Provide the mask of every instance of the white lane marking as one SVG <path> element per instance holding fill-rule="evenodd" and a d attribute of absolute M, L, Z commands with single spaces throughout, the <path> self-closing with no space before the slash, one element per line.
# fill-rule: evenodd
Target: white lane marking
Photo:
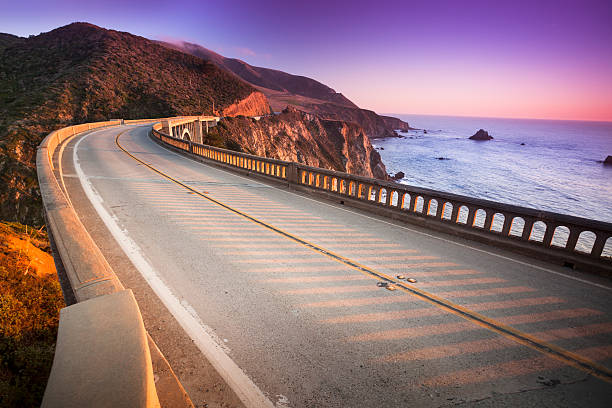
<path fill-rule="evenodd" d="M 249 178 L 217 168 L 195 160 L 189 160 L 192 162 L 204 165 L 211 169 L 227 173 L 231 175 L 263 186 L 267 186 L 299 197 L 316 203 L 322 205 L 328 206 L 333 208 L 380 222 L 418 234 L 456 245 L 462 247 L 467 248 L 506 260 L 510 261 L 545 272 L 583 283 L 600 288 L 605 290 L 612 291 L 612 287 L 607 286 L 569 275 L 543 267 L 495 253 L 451 240 L 433 235 L 404 226 L 396 224 L 370 216 L 341 207 L 323 202 L 315 199 L 309 198 L 292 191 L 271 185 L 264 184 L 253 179 Z M 183 159 L 190 159 L 169 149 L 165 149 L 159 145 L 153 144 Z"/>
<path fill-rule="evenodd" d="M 87 197 L 119 245 L 153 290 L 206 357 L 237 395 L 246 407 L 274 407 L 274 405 L 255 384 L 225 352 L 201 323 L 200 319 L 186 300 L 180 301 L 164 283 L 155 269 L 144 257 L 142 251 L 138 246 L 129 236 L 127 232 L 119 227 L 118 220 L 107 211 L 100 196 L 94 189 L 80 166 L 77 153 L 79 144 L 92 134 L 88 134 L 80 139 L 75 145 L 73 152 L 73 160 L 76 172 Z"/>

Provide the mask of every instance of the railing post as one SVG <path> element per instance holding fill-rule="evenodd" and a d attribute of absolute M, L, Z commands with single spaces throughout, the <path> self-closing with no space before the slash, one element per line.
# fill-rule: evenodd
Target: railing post
<path fill-rule="evenodd" d="M 606 238 L 608 238 L 602 233 L 596 233 L 596 238 L 594 243 L 592 249 L 590 256 L 596 258 L 600 258 L 604 248 L 606 242 Z"/>
<path fill-rule="evenodd" d="M 457 223 L 458 213 L 459 215 L 460 204 L 453 202 L 451 204 L 453 207 L 451 213 L 450 221 L 454 223 Z"/>
<path fill-rule="evenodd" d="M 392 202 L 392 197 L 396 190 L 388 190 L 387 193 L 385 201 L 385 205 L 387 206 L 391 206 Z"/>
<path fill-rule="evenodd" d="M 493 217 L 495 213 L 491 210 L 485 210 L 486 212 L 485 220 L 484 225 L 484 229 L 490 232 L 493 219 Z"/>
<path fill-rule="evenodd" d="M 545 247 L 550 247 L 551 245 L 555 230 L 558 226 L 554 224 L 551 222 L 547 222 L 549 223 L 545 223 L 546 227 L 546 230 L 542 242 Z"/>
<path fill-rule="evenodd" d="M 475 217 L 477 210 L 477 208 L 469 206 L 467 206 L 469 212 L 468 215 L 466 225 L 470 227 L 474 227 L 474 223 Z"/>
<path fill-rule="evenodd" d="M 583 231 L 570 227 L 570 231 L 568 239 L 565 248 L 569 251 L 574 251 L 581 232 Z"/>
<path fill-rule="evenodd" d="M 514 216 L 510 216 L 509 214 L 503 214 L 504 216 L 504 222 L 501 233 L 504 236 L 509 236 L 512 225 L 512 223 Z"/>
<path fill-rule="evenodd" d="M 291 184 L 300 184 L 299 180 L 298 167 L 296 163 L 292 162 L 287 166 L 287 181 Z"/>
<path fill-rule="evenodd" d="M 529 219 L 525 218 L 521 239 L 527 241 L 529 241 L 535 220 L 533 219 Z"/>

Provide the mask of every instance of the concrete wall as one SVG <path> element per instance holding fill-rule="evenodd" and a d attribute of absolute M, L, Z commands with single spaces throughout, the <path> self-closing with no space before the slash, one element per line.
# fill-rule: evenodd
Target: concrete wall
<path fill-rule="evenodd" d="M 58 155 L 57 162 L 61 162 L 62 145 L 74 136 L 90 130 L 124 124 L 150 123 L 152 120 L 126 121 L 117 120 L 71 126 L 53 132 L 44 139 L 37 150 L 37 170 L 47 225 L 55 262 L 68 306 L 61 311 L 57 346 L 52 369 L 43 400 L 43 407 L 160 407 L 155 385 L 148 339 L 139 309 L 131 291 L 125 289 L 81 222 L 64 193 L 54 173 L 54 153 Z M 163 370 L 173 379 L 163 383 L 182 390 L 169 366 Z M 175 406 L 192 407 L 192 403 L 179 392 L 181 399 Z M 156 358 L 165 361 L 155 346 Z M 165 395 L 170 391 L 164 390 Z"/>

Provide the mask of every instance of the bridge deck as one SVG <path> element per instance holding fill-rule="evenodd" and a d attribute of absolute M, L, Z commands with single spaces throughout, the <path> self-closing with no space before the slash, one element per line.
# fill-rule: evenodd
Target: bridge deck
<path fill-rule="evenodd" d="M 530 403 L 605 406 L 612 396 L 612 291 L 608 281 L 536 262 L 467 241 L 395 223 L 335 204 L 317 201 L 296 193 L 188 160 L 153 143 L 147 136 L 149 127 L 124 127 L 99 131 L 73 141 L 68 148 L 78 160 L 74 176 L 79 177 L 105 222 L 117 225 L 116 238 L 140 261 L 139 268 L 167 302 L 182 305 L 182 313 L 173 311 L 178 322 L 200 321 L 196 330 L 212 333 L 231 358 L 272 401 L 287 398 L 291 406 L 437 406 L 468 402 L 472 405 L 526 404 Z M 385 289 L 376 285 L 381 275 L 395 279 L 399 275 L 418 280 L 415 284 L 403 283 L 415 291 Z M 118 142 L 135 157 L 128 156 L 114 141 L 117 134 L 124 131 Z M 70 196 L 78 194 L 74 181 L 67 184 Z"/>

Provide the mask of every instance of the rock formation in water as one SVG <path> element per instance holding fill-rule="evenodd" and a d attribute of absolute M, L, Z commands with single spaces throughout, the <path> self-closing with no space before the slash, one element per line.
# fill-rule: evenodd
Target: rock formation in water
<path fill-rule="evenodd" d="M 395 174 L 396 175 L 391 176 L 392 179 L 397 181 L 403 179 L 405 177 L 405 173 L 401 171 L 400 171 Z"/>
<path fill-rule="evenodd" d="M 483 129 L 479 129 L 475 134 L 468 138 L 470 139 L 480 141 L 484 141 L 493 139 L 493 137 L 488 134 L 488 132 Z"/>
<path fill-rule="evenodd" d="M 606 165 L 612 165 L 612 155 L 608 155 L 604 161 L 602 162 Z"/>

